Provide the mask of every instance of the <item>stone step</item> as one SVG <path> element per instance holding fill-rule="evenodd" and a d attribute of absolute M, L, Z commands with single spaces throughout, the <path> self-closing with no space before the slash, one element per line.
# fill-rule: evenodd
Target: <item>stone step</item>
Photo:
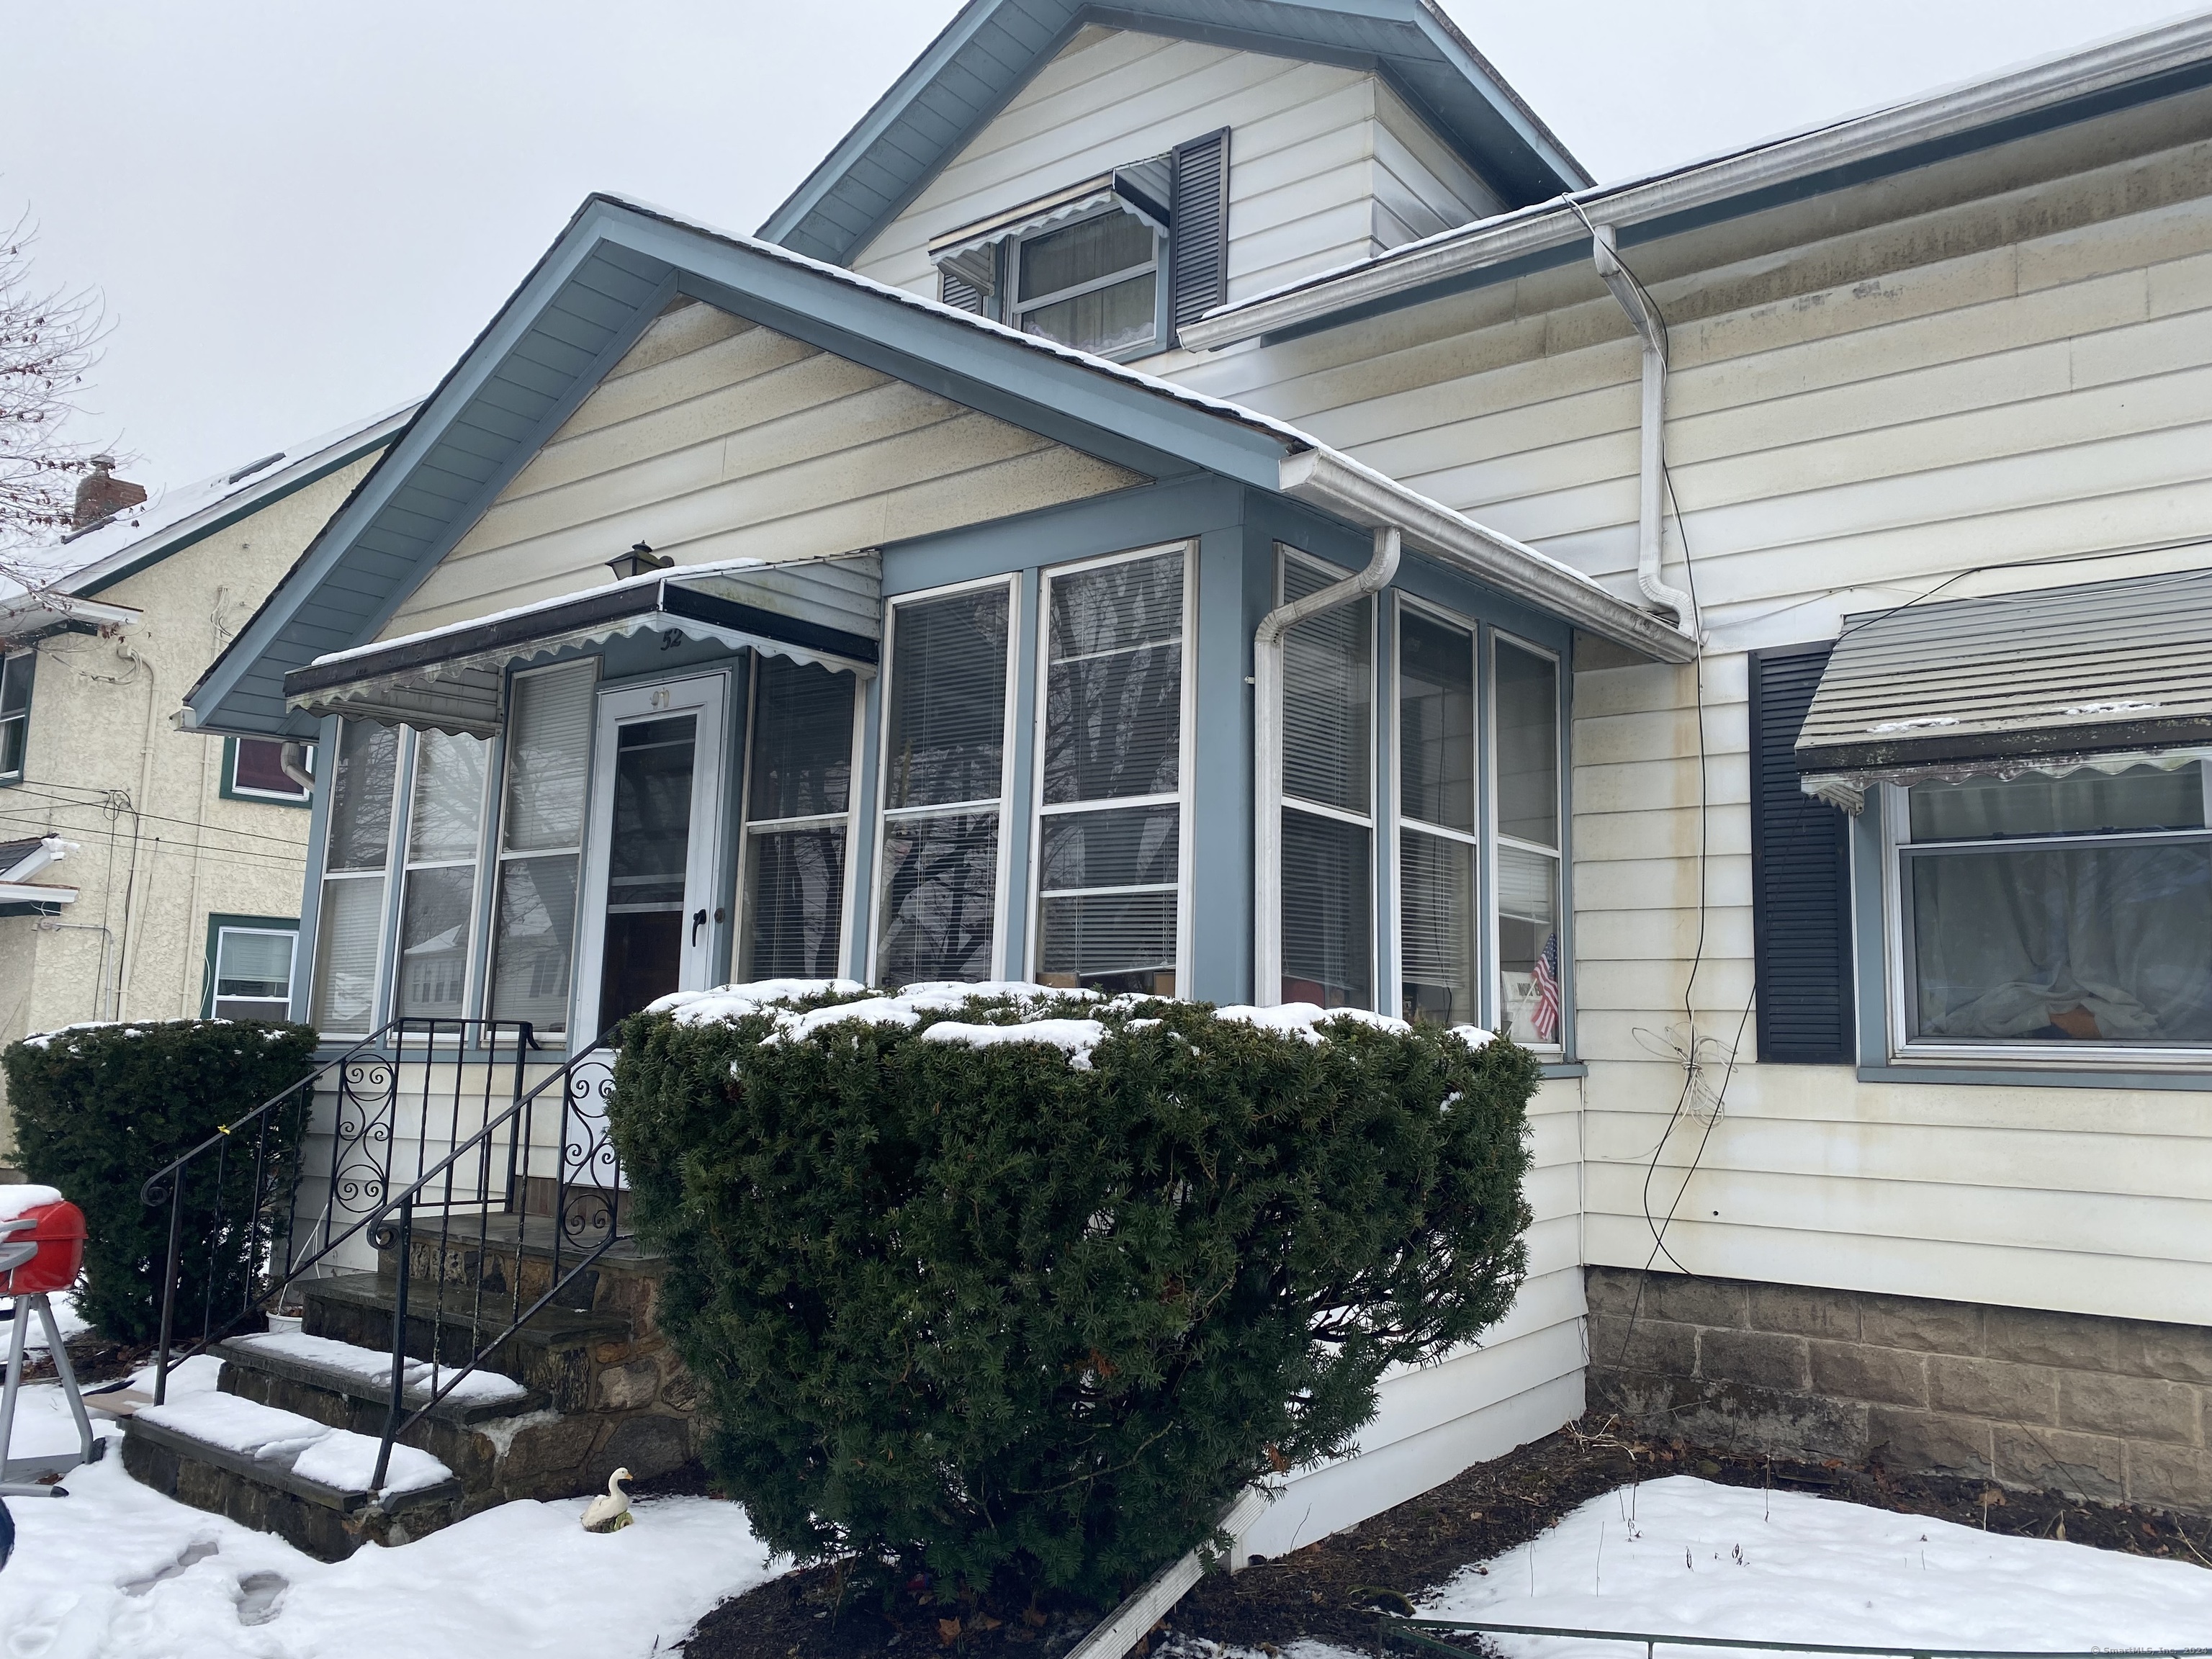
<path fill-rule="evenodd" d="M 389 1405 L 392 1358 L 388 1348 L 373 1348 L 300 1332 L 246 1334 L 217 1343 L 217 1352 L 230 1365 L 385 1407 Z M 478 1370 L 453 1381 L 451 1369 L 435 1371 L 428 1360 L 410 1360 L 403 1374 L 403 1407 L 410 1413 L 425 1406 L 434 1388 L 452 1388 L 427 1411 L 430 1419 L 462 1426 L 525 1414 L 544 1407 L 546 1395 L 493 1370 Z"/>
<path fill-rule="evenodd" d="M 505 1340 L 488 1360 L 488 1365 L 538 1395 L 556 1411 L 592 1409 L 592 1376 L 595 1368 L 632 1346 L 634 1322 L 624 1314 L 548 1306 Z M 301 1286 L 305 1334 L 388 1354 L 398 1290 L 397 1277 L 359 1271 L 308 1282 Z M 404 1352 L 416 1359 L 460 1365 L 505 1328 L 512 1304 L 477 1305 L 476 1295 L 449 1286 L 444 1306 L 420 1279 L 410 1282 Z"/>
<path fill-rule="evenodd" d="M 277 1535 L 322 1561 L 343 1560 L 366 1542 L 402 1544 L 460 1519 L 465 1495 L 462 1484 L 443 1462 L 416 1448 L 395 1444 L 382 1493 L 371 1489 L 379 1439 L 225 1392 L 192 1393 L 134 1413 L 125 1423 L 124 1467 L 141 1482 L 179 1501 Z"/>
<path fill-rule="evenodd" d="M 635 1323 L 647 1318 L 665 1261 L 629 1238 L 611 1244 L 578 1272 L 578 1263 L 591 1249 L 593 1239 L 576 1240 L 558 1233 L 548 1217 L 459 1217 L 443 1229 L 418 1215 L 409 1253 L 410 1274 L 414 1285 L 442 1287 L 447 1297 L 483 1293 L 486 1303 L 527 1305 L 552 1291 L 554 1307 L 623 1316 Z M 394 1279 L 398 1272 L 398 1251 L 379 1251 L 379 1273 Z"/>

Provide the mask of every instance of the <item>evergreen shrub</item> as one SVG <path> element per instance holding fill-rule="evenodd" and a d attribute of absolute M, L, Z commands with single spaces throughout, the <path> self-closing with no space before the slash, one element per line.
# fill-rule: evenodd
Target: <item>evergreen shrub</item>
<path fill-rule="evenodd" d="M 142 1203 L 141 1187 L 157 1169 L 298 1080 L 311 1066 L 316 1034 L 302 1024 L 191 1020 L 75 1027 L 15 1042 L 0 1054 L 5 1070 L 19 1163 L 33 1182 L 55 1187 L 85 1212 L 88 1232 L 84 1275 L 76 1296 L 80 1311 L 105 1335 L 135 1345 L 159 1335 L 161 1271 L 167 1258 L 169 1210 Z M 212 1155 L 189 1170 L 184 1198 L 186 1223 L 177 1306 L 197 1319 L 202 1307 L 235 1307 L 244 1285 L 256 1142 L 242 1133 L 232 1155 L 222 1161 L 221 1190 Z M 297 1176 L 296 1113 L 272 1112 L 268 1187 L 288 1201 Z M 256 1237 L 265 1237 L 268 1218 L 252 1220 Z"/>
<path fill-rule="evenodd" d="M 1304 1035 L 1220 1017 L 1206 1003 L 1006 995 L 962 1005 L 941 990 L 912 1026 L 850 1018 L 798 1031 L 791 1010 L 647 1012 L 625 1026 L 611 1113 L 642 1237 L 669 1256 L 657 1318 L 712 1405 L 711 1468 L 767 1541 L 805 1560 L 843 1557 L 887 1583 L 924 1571 L 941 1595 L 1062 1591 L 1106 1606 L 1162 1565 L 1212 1539 L 1222 1506 L 1249 1482 L 1345 1453 L 1373 1413 L 1386 1368 L 1440 1358 L 1503 1316 L 1525 1275 L 1525 1108 L 1541 1074 L 1526 1049 L 1364 1017 L 1331 1018 Z M 1033 1040 L 975 1045 L 928 1036 L 940 1021 L 1097 1020 L 1103 1035 L 1086 1056 Z M 795 1006 L 818 1009 L 850 995 L 825 991 Z"/>

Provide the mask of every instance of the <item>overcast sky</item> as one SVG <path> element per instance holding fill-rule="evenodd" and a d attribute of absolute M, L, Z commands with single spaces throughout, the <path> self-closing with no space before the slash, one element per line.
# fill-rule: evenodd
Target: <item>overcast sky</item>
<path fill-rule="evenodd" d="M 449 368 L 590 190 L 617 190 L 732 229 L 752 230 L 958 9 L 951 0 L 381 0 L 341 8 L 290 0 L 67 0 L 15 28 L 0 116 L 0 216 L 29 207 L 41 227 L 37 269 L 45 282 L 100 289 L 113 331 L 76 434 L 118 443 L 143 482 L 185 483 L 422 394 Z M 1601 180 L 1629 176 L 2156 23 L 2176 15 L 2173 0 L 1444 0 L 1464 30 Z"/>

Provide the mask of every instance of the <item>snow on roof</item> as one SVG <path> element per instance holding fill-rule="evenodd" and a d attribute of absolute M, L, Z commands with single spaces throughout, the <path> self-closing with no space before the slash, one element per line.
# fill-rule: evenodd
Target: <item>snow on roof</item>
<path fill-rule="evenodd" d="M 151 489 L 145 501 L 117 513 L 101 523 L 31 552 L 31 556 L 55 574 L 56 586 L 64 592 L 76 593 L 112 574 L 116 567 L 143 558 L 165 540 L 206 519 L 261 498 L 282 494 L 333 452 L 374 437 L 381 427 L 395 432 L 417 405 L 410 402 L 322 434 L 289 449 L 258 458 L 191 484 Z"/>

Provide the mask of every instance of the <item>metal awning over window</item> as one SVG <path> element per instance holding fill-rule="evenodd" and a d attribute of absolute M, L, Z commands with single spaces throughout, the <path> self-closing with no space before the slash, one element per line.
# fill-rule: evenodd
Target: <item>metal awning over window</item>
<path fill-rule="evenodd" d="M 881 559 L 873 553 L 783 563 L 752 561 L 656 571 L 583 592 L 324 656 L 284 676 L 285 699 L 289 708 L 485 738 L 500 731 L 503 675 L 511 666 L 633 634 L 671 633 L 869 676 L 875 671 L 881 632 Z"/>
<path fill-rule="evenodd" d="M 952 230 L 930 241 L 927 251 L 933 264 L 947 269 L 989 294 L 994 284 L 993 251 L 1000 241 L 1029 235 L 1110 205 L 1137 215 L 1164 234 L 1168 228 L 1172 185 L 1170 157 L 1164 155 L 1123 167 Z"/>
<path fill-rule="evenodd" d="M 2096 762 L 2097 757 L 2212 744 L 2212 571 L 2191 571 L 2000 596 L 1915 605 L 1846 621 L 1796 740 L 1796 757 L 1806 791 L 1852 807 L 1869 784 L 2004 775 Z"/>

